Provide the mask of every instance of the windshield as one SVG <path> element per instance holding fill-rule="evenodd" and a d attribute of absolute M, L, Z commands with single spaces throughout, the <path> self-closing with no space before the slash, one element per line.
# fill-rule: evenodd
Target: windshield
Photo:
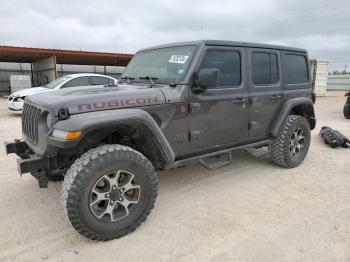
<path fill-rule="evenodd" d="M 72 76 L 65 76 L 61 77 L 53 81 L 52 81 L 44 86 L 45 87 L 51 89 L 53 89 L 59 85 L 67 80 L 72 78 Z"/>
<path fill-rule="evenodd" d="M 125 79 L 134 81 L 138 79 L 152 78 L 156 82 L 177 82 L 184 77 L 194 54 L 196 50 L 196 46 L 183 46 L 179 47 L 172 47 L 152 50 L 142 51 L 136 54 L 130 62 L 121 76 L 122 81 Z"/>

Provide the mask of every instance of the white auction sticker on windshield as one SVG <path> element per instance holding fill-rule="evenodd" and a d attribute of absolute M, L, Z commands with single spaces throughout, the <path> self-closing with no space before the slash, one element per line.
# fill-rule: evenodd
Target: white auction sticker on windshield
<path fill-rule="evenodd" d="M 185 64 L 189 56 L 183 55 L 172 55 L 168 62 L 171 63 Z"/>

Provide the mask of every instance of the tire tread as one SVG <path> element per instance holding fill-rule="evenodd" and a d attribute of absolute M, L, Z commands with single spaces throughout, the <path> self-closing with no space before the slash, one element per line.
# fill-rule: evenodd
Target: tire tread
<path fill-rule="evenodd" d="M 289 139 L 288 132 L 298 121 L 301 121 L 306 120 L 300 116 L 296 115 L 289 115 L 279 135 L 276 139 L 274 139 L 272 143 L 270 152 L 271 154 L 271 158 L 274 163 L 282 167 L 289 168 L 294 167 L 289 164 L 289 163 L 288 159 L 285 154 L 286 146 L 288 146 L 289 141 L 287 140 Z"/>
<path fill-rule="evenodd" d="M 67 172 L 62 186 L 61 195 L 61 202 L 65 213 L 73 227 L 81 234 L 93 240 L 105 241 L 119 238 L 130 233 L 136 229 L 140 224 L 144 222 L 154 206 L 157 195 L 157 190 L 158 180 L 153 166 L 145 156 L 129 147 L 117 144 L 111 145 L 104 145 L 90 150 L 75 161 Z M 113 158 L 118 157 L 123 154 L 125 158 L 132 160 L 133 158 L 146 169 L 145 175 L 147 175 L 151 185 L 151 190 L 149 199 L 150 203 L 147 207 L 146 211 L 139 218 L 136 223 L 120 231 L 109 234 L 104 234 L 98 233 L 86 227 L 80 219 L 77 210 L 77 201 L 79 194 L 89 178 L 88 176 L 91 165 L 96 165 L 97 163 L 104 164 L 108 161 L 112 161 L 111 154 L 113 154 Z"/>

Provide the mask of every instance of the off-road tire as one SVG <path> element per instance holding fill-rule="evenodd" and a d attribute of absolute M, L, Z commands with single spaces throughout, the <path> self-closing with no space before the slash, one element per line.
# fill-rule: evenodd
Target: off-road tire
<path fill-rule="evenodd" d="M 158 182 L 156 173 L 152 164 L 145 156 L 129 147 L 115 144 L 116 145 L 104 145 L 90 150 L 75 161 L 66 174 L 62 187 L 61 197 L 63 208 L 71 224 L 79 233 L 92 240 L 106 241 L 121 237 L 135 230 L 141 223 L 145 221 L 153 208 L 157 195 L 157 188 Z M 114 170 L 126 170 L 134 174 L 134 178 L 140 186 L 141 190 L 138 203 L 129 215 L 121 220 L 107 223 L 99 220 L 95 217 L 90 209 L 89 200 L 90 192 L 96 183 L 105 174 Z"/>
<path fill-rule="evenodd" d="M 310 128 L 309 124 L 305 118 L 295 115 L 289 115 L 284 125 L 277 138 L 273 140 L 271 147 L 271 158 L 274 163 L 280 166 L 287 168 L 292 168 L 297 166 L 301 164 L 305 158 L 307 154 L 309 148 L 310 142 Z M 293 157 L 292 153 L 290 151 L 290 144 L 291 138 L 294 132 L 300 128 L 303 132 L 305 137 L 304 146 L 302 150 L 299 155 Z"/>

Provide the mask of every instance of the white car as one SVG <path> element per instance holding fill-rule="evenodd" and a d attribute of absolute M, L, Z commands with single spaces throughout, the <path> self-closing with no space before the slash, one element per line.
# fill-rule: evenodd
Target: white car
<path fill-rule="evenodd" d="M 22 113 L 22 110 L 25 97 L 34 94 L 46 92 L 56 90 L 63 88 L 68 88 L 80 86 L 98 86 L 96 85 L 105 86 L 109 86 L 116 85 L 118 81 L 117 79 L 105 75 L 85 73 L 81 73 L 75 74 L 66 75 L 55 80 L 51 82 L 44 86 L 25 89 L 15 92 L 9 96 L 7 102 L 9 111 L 16 113 Z"/>

